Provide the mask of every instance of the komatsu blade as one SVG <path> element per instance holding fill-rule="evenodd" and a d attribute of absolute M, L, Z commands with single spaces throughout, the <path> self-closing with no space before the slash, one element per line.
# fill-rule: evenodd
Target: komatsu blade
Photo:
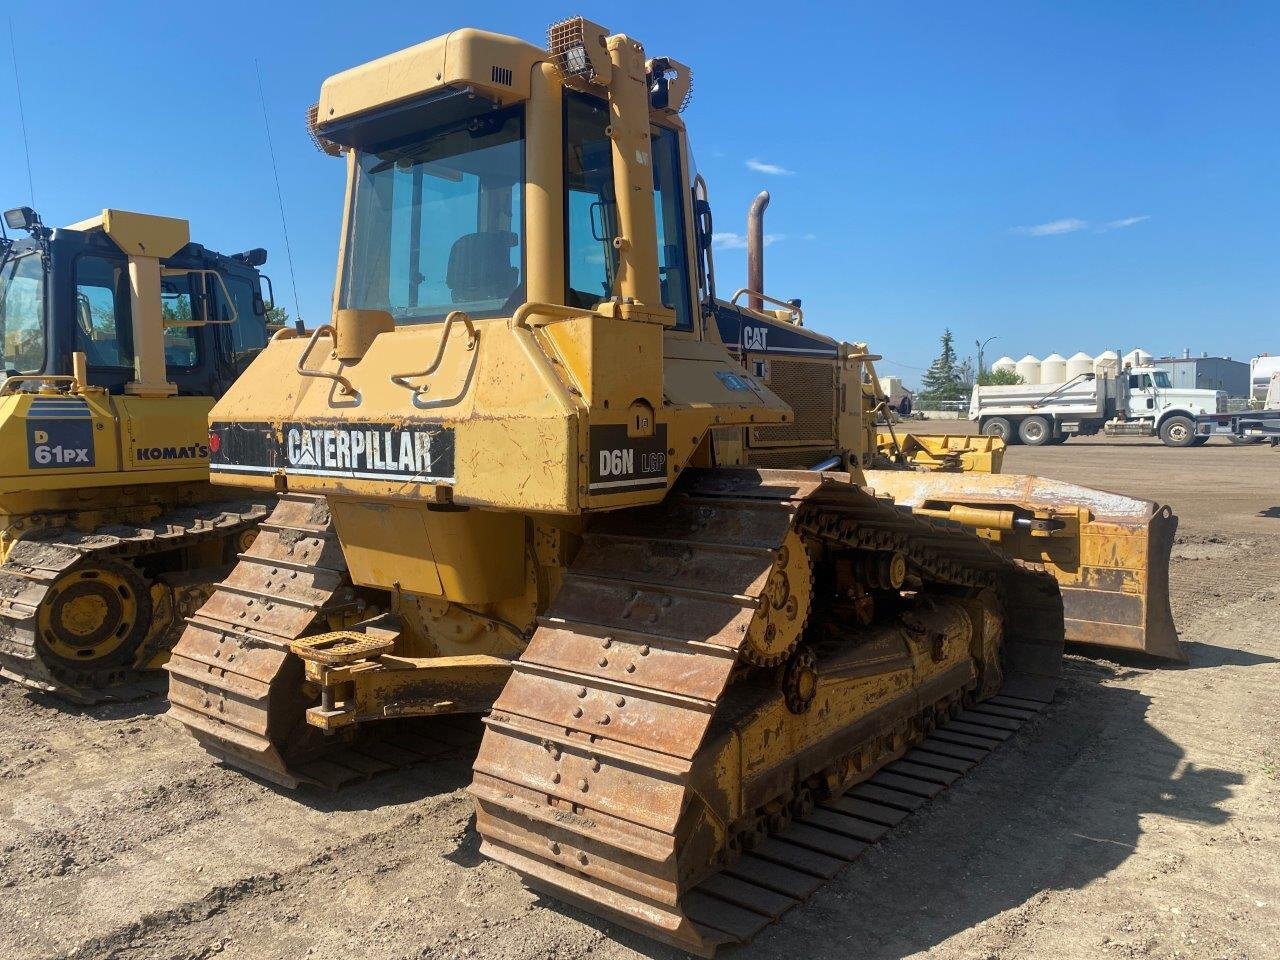
<path fill-rule="evenodd" d="M 1024 475 L 967 473 L 959 474 L 875 471 L 867 473 L 867 485 L 915 509 L 947 511 L 954 507 L 978 508 L 971 513 L 1008 511 L 1019 520 L 1011 529 L 999 530 L 994 523 L 978 530 L 1019 560 L 1041 564 L 1059 581 L 1065 609 L 1066 638 L 1069 642 L 1134 651 L 1181 662 L 1188 659 L 1178 640 L 1169 600 L 1169 561 L 1178 519 L 1168 506 L 1052 479 Z"/>

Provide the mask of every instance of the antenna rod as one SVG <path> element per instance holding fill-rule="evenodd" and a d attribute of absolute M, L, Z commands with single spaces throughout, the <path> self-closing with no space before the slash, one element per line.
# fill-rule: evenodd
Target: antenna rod
<path fill-rule="evenodd" d="M 295 325 L 300 333 L 304 328 L 300 306 L 296 276 L 289 237 L 284 201 L 272 139 L 259 62 L 255 58 L 254 63 L 268 146 L 273 170 L 288 264 L 295 303 Z"/>
<path fill-rule="evenodd" d="M 28 137 L 21 91 L 19 67 L 16 52 L 16 43 L 12 15 L 8 18 L 11 52 L 13 63 L 18 106 L 26 163 L 28 179 L 30 204 L 35 208 L 34 191 L 34 185 Z"/>

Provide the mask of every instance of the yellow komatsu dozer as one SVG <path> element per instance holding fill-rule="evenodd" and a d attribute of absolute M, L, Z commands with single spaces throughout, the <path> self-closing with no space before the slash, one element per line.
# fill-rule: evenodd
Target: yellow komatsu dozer
<path fill-rule="evenodd" d="M 1084 623 L 1086 639 L 1146 637 L 1167 608 L 1156 522 L 1173 523 L 1152 505 L 1025 477 L 870 468 L 878 460 L 871 353 L 806 329 L 801 305 L 750 289 L 717 298 L 706 187 L 693 172 L 682 111 L 691 85 L 688 67 L 578 18 L 553 26 L 547 48 L 478 30 L 462 29 L 329 78 L 311 117 L 318 145 L 345 158 L 348 183 L 333 319 L 308 334 L 278 333 L 210 416 L 214 479 L 282 498 L 249 552 L 188 625 L 169 662 L 171 711 L 217 757 L 283 785 L 338 785 L 429 755 L 399 718 L 487 713 L 472 786 L 483 850 L 552 895 L 697 953 L 747 939 L 976 762 L 1053 697 L 1066 631 Z M 448 738 L 462 727 L 441 719 L 430 735 Z"/>
<path fill-rule="evenodd" d="M 57 229 L 46 228 L 31 208 L 7 211 L 6 226 L 27 236 L 0 239 L 0 332 L 5 365 L 0 382 L 0 676 L 80 702 L 132 695 L 147 686 L 145 673 L 162 665 L 187 616 L 199 608 L 270 511 L 270 494 L 233 498 L 209 485 L 207 417 L 215 399 L 266 343 L 265 310 L 257 268 L 267 257 L 261 249 L 227 257 L 190 242 L 186 221 L 108 209 L 92 219 Z"/>

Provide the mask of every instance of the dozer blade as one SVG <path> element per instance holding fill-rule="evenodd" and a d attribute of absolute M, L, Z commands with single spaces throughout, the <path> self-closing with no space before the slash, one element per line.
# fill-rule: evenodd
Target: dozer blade
<path fill-rule="evenodd" d="M 1170 507 L 1052 479 L 1024 475 L 948 474 L 875 471 L 867 473 L 867 482 L 874 489 L 931 516 L 948 516 L 970 523 L 1018 560 L 1041 564 L 1059 581 L 1065 610 L 1066 637 L 1069 642 L 1134 651 L 1184 663 L 1187 658 L 1178 640 L 1169 598 L 1169 562 L 1177 521 Z"/>
<path fill-rule="evenodd" d="M 1002 467 L 1006 446 L 1003 440 L 989 436 L 950 434 L 922 434 L 904 431 L 899 427 L 877 431 L 877 447 L 881 454 L 892 459 L 899 457 L 913 467 L 930 471 L 957 472 L 999 473 Z"/>
<path fill-rule="evenodd" d="M 883 833 L 939 793 L 1051 700 L 1061 667 L 1063 606 L 1053 578 L 1021 566 L 959 524 L 929 520 L 837 478 L 801 471 L 689 471 L 663 505 L 603 517 L 592 523 L 560 589 L 488 718 L 472 785 L 483 852 L 517 871 L 532 887 L 661 941 L 707 957 L 726 944 L 742 943 L 811 894 Z M 781 622 L 794 611 L 804 636 L 780 664 L 751 651 L 758 624 Z M 852 569 L 878 584 L 875 614 L 856 624 L 833 577 Z M 903 592 L 885 581 L 900 569 Z"/>

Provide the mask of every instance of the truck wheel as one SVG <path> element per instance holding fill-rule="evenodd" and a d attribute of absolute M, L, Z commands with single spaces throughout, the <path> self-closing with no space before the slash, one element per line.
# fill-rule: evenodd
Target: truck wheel
<path fill-rule="evenodd" d="M 1039 446 L 1050 442 L 1052 435 L 1050 423 L 1046 418 L 1039 416 L 1033 416 L 1024 419 L 1019 425 L 1018 432 L 1021 443 L 1032 446 Z"/>
<path fill-rule="evenodd" d="M 1017 442 L 1012 425 L 1009 420 L 1001 417 L 992 417 L 982 425 L 981 432 L 984 436 L 994 437 L 1003 440 L 1007 443 Z"/>
<path fill-rule="evenodd" d="M 1186 447 L 1192 445 L 1196 438 L 1194 423 L 1187 417 L 1178 415 L 1170 417 L 1162 423 L 1159 429 L 1159 435 L 1162 442 L 1166 445 L 1172 447 Z"/>

